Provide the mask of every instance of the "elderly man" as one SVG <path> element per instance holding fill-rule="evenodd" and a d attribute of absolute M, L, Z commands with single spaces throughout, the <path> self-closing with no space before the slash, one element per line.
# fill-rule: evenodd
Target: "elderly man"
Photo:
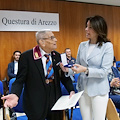
<path fill-rule="evenodd" d="M 38 45 L 32 49 L 25 52 L 21 55 L 19 62 L 18 74 L 17 75 L 16 80 L 13 84 L 11 92 L 13 93 L 11 94 L 1 98 L 6 100 L 4 106 L 6 107 L 8 106 L 12 108 L 13 107 L 17 105 L 18 101 L 19 98 L 24 84 L 24 91 L 23 102 L 24 110 L 27 116 L 28 116 L 28 120 L 46 120 L 44 119 L 51 120 L 62 120 L 62 111 L 51 111 L 52 106 L 54 105 L 57 100 L 61 95 L 60 81 L 61 81 L 69 92 L 71 97 L 73 93 L 74 95 L 74 90 L 71 79 L 67 76 L 66 78 L 60 67 L 56 64 L 61 61 L 61 58 L 59 53 L 55 51 L 54 51 L 57 47 L 57 40 L 54 35 L 51 31 L 40 31 L 36 33 L 36 38 Z M 49 67 L 48 65 L 49 62 Z"/>

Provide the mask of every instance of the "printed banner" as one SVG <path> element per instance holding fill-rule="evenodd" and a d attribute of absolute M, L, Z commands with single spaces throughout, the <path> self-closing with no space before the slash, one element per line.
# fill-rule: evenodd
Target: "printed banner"
<path fill-rule="evenodd" d="M 0 31 L 39 31 L 45 29 L 50 29 L 52 31 L 59 31 L 59 14 L 57 13 L 48 13 L 38 12 L 34 12 L 18 11 L 12 11 L 0 10 Z"/>

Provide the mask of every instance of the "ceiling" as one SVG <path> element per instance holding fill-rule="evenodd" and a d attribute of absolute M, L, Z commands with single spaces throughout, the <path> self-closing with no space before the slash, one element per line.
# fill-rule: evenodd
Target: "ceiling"
<path fill-rule="evenodd" d="M 80 2 L 89 3 L 100 4 L 109 5 L 116 6 L 120 6 L 120 0 L 65 0 L 67 1 L 71 1 Z"/>

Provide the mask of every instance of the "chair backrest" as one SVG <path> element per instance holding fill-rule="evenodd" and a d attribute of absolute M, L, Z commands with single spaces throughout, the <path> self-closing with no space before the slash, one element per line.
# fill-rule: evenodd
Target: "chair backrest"
<path fill-rule="evenodd" d="M 11 88 L 13 83 L 16 79 L 17 78 L 12 78 L 11 80 L 10 78 L 9 85 L 9 93 L 11 93 Z"/>
<path fill-rule="evenodd" d="M 23 107 L 23 97 L 24 87 L 23 89 L 21 95 L 19 99 L 18 104 L 17 106 L 13 108 L 15 111 L 15 112 L 19 112 L 23 113 L 24 112 Z M 17 78 L 12 78 L 9 82 L 9 93 L 11 93 L 11 88 L 13 83 L 16 79 Z"/>
<path fill-rule="evenodd" d="M 1 98 L 3 94 L 3 84 L 0 80 L 0 108 L 3 107 L 3 102 Z"/>
<path fill-rule="evenodd" d="M 6 76 L 2 81 L 3 85 L 4 95 L 8 94 L 9 93 L 8 86 L 8 82 Z"/>
<path fill-rule="evenodd" d="M 65 87 L 63 86 L 65 85 L 61 85 L 62 96 L 63 95 L 69 95 L 69 94 Z M 73 83 L 73 86 L 76 94 L 78 92 L 76 88 L 77 83 Z"/>
<path fill-rule="evenodd" d="M 3 90 L 3 84 L 1 80 L 0 83 L 0 92 L 3 96 L 4 91 Z"/>
<path fill-rule="evenodd" d="M 65 85 L 61 85 L 61 89 L 62 95 L 69 95 L 69 94 L 65 87 L 63 86 Z"/>
<path fill-rule="evenodd" d="M 116 61 L 116 66 L 117 68 L 120 67 L 120 61 Z"/>
<path fill-rule="evenodd" d="M 0 109 L 2 106 L 3 110 L 2 108 L 3 118 L 3 120 L 5 120 L 5 113 L 4 100 L 1 99 L 1 98 L 4 94 L 4 90 L 2 81 L 0 81 L 0 95 L 1 93 L 0 98 Z"/>
<path fill-rule="evenodd" d="M 78 77 L 80 74 L 81 73 L 78 73 L 74 74 L 75 83 L 76 81 L 77 83 Z"/>
<path fill-rule="evenodd" d="M 114 104 L 110 98 L 109 98 L 107 107 L 106 116 L 108 120 L 120 120 L 120 119 L 116 110 L 116 108 Z"/>
<path fill-rule="evenodd" d="M 80 110 L 80 108 L 75 108 L 74 110 L 73 108 L 73 113 L 72 120 L 82 120 L 82 116 Z M 71 115 L 71 108 L 69 111 L 69 119 Z"/>

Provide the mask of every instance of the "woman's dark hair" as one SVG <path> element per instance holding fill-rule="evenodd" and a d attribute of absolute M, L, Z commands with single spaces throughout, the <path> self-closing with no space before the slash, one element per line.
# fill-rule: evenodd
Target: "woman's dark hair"
<path fill-rule="evenodd" d="M 110 42 L 107 38 L 107 34 L 108 30 L 106 22 L 103 17 L 102 17 L 98 15 L 95 16 L 91 17 L 90 17 L 86 19 L 86 25 L 87 27 L 87 22 L 90 21 L 91 26 L 98 35 L 98 39 L 97 40 L 98 46 L 102 46 L 103 41 L 104 43 L 109 42 Z"/>

